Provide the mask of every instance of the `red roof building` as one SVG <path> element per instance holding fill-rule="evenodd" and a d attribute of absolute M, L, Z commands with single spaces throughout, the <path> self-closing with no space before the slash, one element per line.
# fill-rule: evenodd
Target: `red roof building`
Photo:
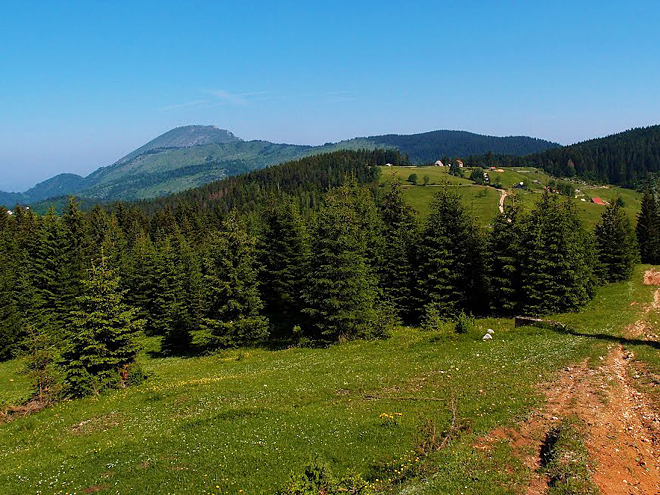
<path fill-rule="evenodd" d="M 595 197 L 591 199 L 592 203 L 601 205 L 605 205 L 608 204 L 601 199 L 602 198 Z"/>

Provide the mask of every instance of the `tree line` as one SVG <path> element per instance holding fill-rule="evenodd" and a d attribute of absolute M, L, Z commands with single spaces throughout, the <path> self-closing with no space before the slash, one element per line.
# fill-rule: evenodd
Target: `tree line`
<path fill-rule="evenodd" d="M 567 199 L 547 192 L 529 214 L 511 206 L 495 218 L 490 229 L 478 228 L 452 187 L 438 188 L 429 216 L 422 221 L 404 200 L 399 183 L 378 184 L 376 168 L 365 164 L 360 153 L 342 152 L 298 161 L 305 180 L 295 180 L 295 164 L 277 167 L 212 187 L 178 196 L 175 206 L 161 199 L 160 206 L 115 204 L 110 210 L 98 207 L 84 214 L 72 198 L 63 214 L 36 215 L 29 209 L 0 210 L 0 354 L 3 360 L 25 353 L 42 397 L 57 393 L 77 397 L 138 382 L 144 377 L 136 362 L 141 334 L 161 336 L 164 354 L 193 354 L 229 347 L 269 344 L 323 345 L 355 338 L 384 338 L 396 324 L 425 325 L 436 318 L 451 320 L 462 314 L 484 315 L 543 314 L 577 310 L 592 297 L 597 283 L 628 279 L 638 256 L 633 228 L 618 204 L 608 206 L 594 233 L 582 227 L 574 205 Z"/>

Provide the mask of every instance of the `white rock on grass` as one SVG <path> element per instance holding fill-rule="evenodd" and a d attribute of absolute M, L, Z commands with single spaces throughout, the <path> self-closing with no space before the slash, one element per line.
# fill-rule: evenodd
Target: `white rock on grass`
<path fill-rule="evenodd" d="M 493 338 L 491 334 L 487 333 L 483 336 L 482 340 L 483 339 L 484 341 L 488 340 L 492 340 L 492 338 Z"/>
<path fill-rule="evenodd" d="M 487 333 L 492 335 L 493 333 L 494 335 L 494 330 L 493 330 L 489 328 L 487 331 Z"/>

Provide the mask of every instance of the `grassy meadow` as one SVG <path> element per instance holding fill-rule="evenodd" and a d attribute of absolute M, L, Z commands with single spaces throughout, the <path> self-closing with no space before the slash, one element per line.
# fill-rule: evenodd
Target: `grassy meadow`
<path fill-rule="evenodd" d="M 144 384 L 92 398 L 63 402 L 44 411 L 0 425 L 0 492 L 6 493 L 275 493 L 293 473 L 300 473 L 315 454 L 337 474 L 358 473 L 383 493 L 515 493 L 530 474 L 502 443 L 487 455 L 473 446 L 475 439 L 498 426 L 518 421 L 541 402 L 542 393 L 536 384 L 551 379 L 555 371 L 570 362 L 603 355 L 627 325 L 641 316 L 641 304 L 652 301 L 652 288 L 641 284 L 642 266 L 633 281 L 602 287 L 594 300 L 580 313 L 556 316 L 583 335 L 533 328 L 514 328 L 511 319 L 482 319 L 468 335 L 455 335 L 449 325 L 445 332 L 431 333 L 412 328 L 400 328 L 387 340 L 351 342 L 323 349 L 289 348 L 280 350 L 238 349 L 198 358 L 166 358 L 158 357 L 159 340 L 150 338 L 141 359 L 150 377 Z M 423 459 L 416 450 L 425 437 L 421 430 L 428 421 L 442 431 L 452 422 L 452 401 L 463 429 L 445 448 Z M 0 362 L 0 403 L 15 403 L 29 394 L 20 361 Z M 494 341 L 485 342 L 480 339 L 488 327 L 495 330 Z M 423 479 L 414 475 L 423 470 Z"/>
<path fill-rule="evenodd" d="M 450 175 L 447 167 L 382 167 L 381 182 L 400 180 L 403 185 L 404 195 L 409 204 L 417 210 L 423 218 L 428 215 L 431 201 L 436 187 L 443 184 L 448 184 L 456 187 L 464 202 L 478 223 L 484 226 L 489 224 L 498 211 L 500 193 L 492 187 L 476 185 L 467 178 L 461 178 Z M 634 223 L 640 210 L 642 195 L 636 191 L 615 186 L 603 186 L 580 184 L 575 185 L 580 191 L 573 200 L 585 225 L 591 228 L 598 223 L 606 206 L 591 203 L 591 198 L 598 197 L 608 202 L 614 202 L 619 196 L 623 199 L 625 205 L 623 209 Z M 515 201 L 525 210 L 530 210 L 539 199 L 545 185 L 553 178 L 538 168 L 505 168 L 503 172 L 489 172 L 492 183 L 499 178 L 503 188 L 514 195 L 507 198 L 507 202 Z M 419 185 L 415 186 L 406 181 L 411 173 L 417 173 Z M 513 187 L 524 180 L 529 186 L 529 190 L 516 189 Z M 425 174 L 430 178 L 427 186 L 422 185 Z M 464 168 L 465 177 L 469 177 L 471 169 Z"/>

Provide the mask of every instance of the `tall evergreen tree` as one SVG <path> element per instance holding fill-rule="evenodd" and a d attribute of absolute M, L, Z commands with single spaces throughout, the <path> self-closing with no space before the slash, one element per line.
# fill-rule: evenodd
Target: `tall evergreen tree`
<path fill-rule="evenodd" d="M 419 270 L 417 292 L 419 302 L 418 309 L 421 313 L 427 311 L 429 304 L 443 316 L 454 316 L 463 311 L 479 311 L 483 299 L 483 261 L 481 257 L 481 237 L 461 203 L 458 194 L 447 186 L 440 189 L 436 194 L 431 205 L 431 211 L 423 230 L 419 254 Z"/>
<path fill-rule="evenodd" d="M 511 315 L 515 313 L 521 296 L 520 279 L 520 268 L 519 259 L 521 236 L 521 230 L 519 222 L 519 210 L 514 206 L 507 206 L 504 212 L 497 215 L 493 224 L 493 228 L 488 237 L 487 246 L 488 258 L 487 262 L 489 283 L 489 301 L 491 311 L 497 315 Z"/>
<path fill-rule="evenodd" d="M 379 206 L 380 214 L 384 223 L 384 252 L 378 265 L 379 280 L 386 300 L 392 303 L 399 316 L 408 322 L 414 309 L 413 296 L 413 290 L 415 282 L 415 248 L 418 244 L 419 230 L 413 209 L 404 200 L 399 182 L 391 182 L 389 191 L 385 195 Z"/>
<path fill-rule="evenodd" d="M 308 306 L 305 311 L 311 318 L 312 323 L 311 334 L 313 338 L 331 341 L 347 338 L 368 337 L 378 333 L 376 303 L 378 295 L 377 279 L 367 256 L 367 238 L 363 230 L 363 221 L 358 207 L 361 201 L 360 195 L 365 193 L 354 183 L 348 183 L 331 191 L 326 198 L 326 203 L 319 216 L 319 224 L 315 234 L 312 261 L 307 281 L 305 299 Z"/>
<path fill-rule="evenodd" d="M 647 187 L 641 202 L 641 209 L 637 219 L 636 234 L 642 263 L 657 264 L 660 260 L 660 221 L 654 193 Z"/>
<path fill-rule="evenodd" d="M 544 314 L 577 310 L 592 297 L 595 284 L 594 267 L 596 263 L 592 236 L 584 229 L 579 219 L 575 205 L 568 198 L 562 199 L 546 192 L 531 213 L 524 220 L 521 247 L 521 287 L 524 295 L 523 308 L 529 314 Z"/>
<path fill-rule="evenodd" d="M 131 369 L 135 362 L 139 346 L 137 338 L 142 330 L 144 321 L 137 319 L 137 311 L 124 303 L 123 299 L 124 295 L 119 286 L 119 279 L 107 265 L 106 260 L 102 257 L 100 263 L 91 267 L 88 278 L 84 282 L 84 293 L 79 299 L 79 309 L 73 315 L 62 354 L 65 371 L 65 386 L 69 396 L 83 396 L 98 392 L 109 387 L 125 386 Z"/>
<path fill-rule="evenodd" d="M 20 347 L 22 324 L 14 293 L 16 286 L 17 266 L 13 257 L 16 253 L 10 248 L 11 242 L 10 237 L 8 232 L 0 231 L 0 361 L 6 360 L 16 356 Z"/>
<path fill-rule="evenodd" d="M 258 269 L 256 264 L 255 239 L 248 234 L 242 221 L 236 212 L 232 211 L 223 223 L 223 229 L 211 236 L 204 262 L 204 275 L 206 292 L 204 325 L 213 335 L 218 346 L 227 347 L 251 344 L 261 341 L 268 335 L 268 321 L 261 313 L 263 307 L 258 288 Z"/>
<path fill-rule="evenodd" d="M 596 237 L 596 247 L 601 269 L 601 278 L 608 282 L 614 282 L 631 279 L 635 264 L 639 258 L 639 254 L 635 232 L 628 217 L 618 204 L 618 202 L 607 206 L 595 231 Z"/>
<path fill-rule="evenodd" d="M 296 325 L 303 325 L 304 321 L 302 296 L 305 278 L 308 270 L 311 252 L 310 239 L 306 224 L 300 214 L 299 209 L 293 202 L 285 200 L 269 208 L 264 216 L 264 227 L 259 244 L 259 256 L 262 269 L 260 276 L 262 298 L 265 306 L 264 310 L 270 321 L 282 330 L 289 331 Z"/>

